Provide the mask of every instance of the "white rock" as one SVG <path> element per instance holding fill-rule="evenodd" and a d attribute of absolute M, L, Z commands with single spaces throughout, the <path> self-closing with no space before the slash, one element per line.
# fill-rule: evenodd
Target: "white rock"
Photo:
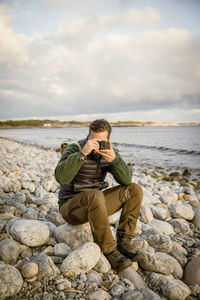
<path fill-rule="evenodd" d="M 196 228 L 200 230 L 200 205 L 199 207 L 195 209 L 195 214 L 194 218 L 193 223 Z"/>
<path fill-rule="evenodd" d="M 177 193 L 175 193 L 171 191 L 167 193 L 163 193 L 160 197 L 160 199 L 163 203 L 168 205 L 168 206 L 177 201 L 178 197 Z"/>
<path fill-rule="evenodd" d="M 178 202 L 171 205 L 170 208 L 171 213 L 174 218 L 182 218 L 186 220 L 192 220 L 194 217 L 194 212 L 191 206 L 186 204 L 182 204 L 181 200 L 180 202 L 179 200 Z"/>
<path fill-rule="evenodd" d="M 153 228 L 155 228 L 159 231 L 164 234 L 173 235 L 175 234 L 174 230 L 172 225 L 165 221 L 157 220 L 154 219 L 150 224 Z"/>
<path fill-rule="evenodd" d="M 101 251 L 98 245 L 94 243 L 90 242 L 85 244 L 79 248 L 70 253 L 64 260 L 62 263 L 60 270 L 63 275 L 68 278 L 75 277 L 79 275 L 87 272 L 94 267 L 97 263 L 100 257 L 101 253 Z"/>
<path fill-rule="evenodd" d="M 22 219 L 14 221 L 10 228 L 10 233 L 13 238 L 18 241 L 25 245 L 33 247 L 44 245 L 48 240 L 50 235 L 50 232 L 48 226 L 37 220 L 25 220 Z"/>
<path fill-rule="evenodd" d="M 141 206 L 140 215 L 140 221 L 144 223 L 148 223 L 152 221 L 153 219 L 153 215 L 151 209 L 148 207 L 150 206 L 144 205 Z"/>
<path fill-rule="evenodd" d="M 169 236 L 164 234 L 154 233 L 156 234 L 147 234 L 145 238 L 151 247 L 152 246 L 156 251 L 160 252 L 163 252 L 168 253 L 172 251 L 173 247 L 172 242 Z"/>
<path fill-rule="evenodd" d="M 97 263 L 94 267 L 93 269 L 100 273 L 107 273 L 111 270 L 111 266 L 109 262 L 105 256 L 104 256 L 102 252 L 101 255 Z"/>
<path fill-rule="evenodd" d="M 120 210 L 113 214 L 108 217 L 109 221 L 109 224 L 113 225 L 117 222 L 119 221 L 121 213 L 121 208 Z"/>
<path fill-rule="evenodd" d="M 153 214 L 154 218 L 161 220 L 165 220 L 169 218 L 170 216 L 170 214 L 168 210 L 164 208 L 151 205 L 150 207 Z"/>

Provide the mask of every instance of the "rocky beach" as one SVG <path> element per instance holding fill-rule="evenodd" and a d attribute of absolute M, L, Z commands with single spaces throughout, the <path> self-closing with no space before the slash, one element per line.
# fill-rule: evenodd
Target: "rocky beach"
<path fill-rule="evenodd" d="M 101 252 L 99 247 L 93 241 L 89 223 L 79 226 L 72 226 L 66 223 L 59 213 L 57 202 L 59 185 L 54 179 L 54 170 L 61 154 L 52 149 L 47 149 L 0 138 L 0 299 L 21 300 L 30 299 L 37 300 L 41 299 L 48 300 L 80 299 L 99 300 L 115 299 L 130 300 L 134 299 L 139 300 L 185 300 L 200 299 L 200 187 L 199 174 L 192 174 L 187 168 L 182 172 L 167 172 L 161 168 L 157 167 L 150 171 L 146 169 L 134 171 L 132 181 L 142 186 L 144 195 L 140 216 L 137 225 L 136 235 L 132 242 L 135 247 L 136 254 L 132 266 L 120 274 L 113 271 L 107 259 Z M 108 218 L 114 237 L 119 220 L 120 211 Z M 117 185 L 111 175 L 106 177 L 110 186 Z"/>

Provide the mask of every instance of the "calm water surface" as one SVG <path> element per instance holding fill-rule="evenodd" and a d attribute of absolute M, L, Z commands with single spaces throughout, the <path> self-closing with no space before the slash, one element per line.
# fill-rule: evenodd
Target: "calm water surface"
<path fill-rule="evenodd" d="M 188 168 L 198 172 L 200 171 L 200 126 L 185 126 L 181 127 L 114 127 L 111 136 L 111 141 L 114 147 L 118 148 L 126 162 L 130 162 L 143 167 L 151 167 L 160 166 L 169 169 L 175 169 L 173 170 Z M 23 142 L 57 149 L 62 142 L 75 142 L 87 136 L 88 128 L 41 128 L 37 129 L 12 129 L 0 130 L 0 136 Z"/>

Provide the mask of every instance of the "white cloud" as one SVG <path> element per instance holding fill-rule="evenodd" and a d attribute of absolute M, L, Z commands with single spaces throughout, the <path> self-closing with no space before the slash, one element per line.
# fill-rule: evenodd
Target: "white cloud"
<path fill-rule="evenodd" d="M 140 11 L 136 10 L 123 11 L 119 16 L 115 14 L 93 17 L 80 17 L 60 25 L 56 31 L 45 37 L 38 33 L 29 38 L 15 33 L 8 17 L 1 10 L 0 23 L 0 43 L 4 46 L 0 48 L 0 72 L 5 75 L 0 79 L 0 100 L 3 104 L 0 117 L 4 116 L 12 105 L 12 113 L 18 116 L 25 113 L 24 106 L 30 107 L 29 115 L 39 116 L 89 114 L 118 114 L 123 112 L 153 110 L 165 107 L 181 107 L 186 109 L 190 107 L 199 109 L 200 89 L 199 83 L 200 75 L 200 37 L 187 30 L 172 28 L 153 30 L 151 26 L 161 19 L 159 12 L 150 6 Z M 140 31 L 135 30 L 139 27 Z"/>
<path fill-rule="evenodd" d="M 21 66 L 27 64 L 29 60 L 27 49 L 27 44 L 28 40 L 24 35 L 20 34 L 15 34 L 12 27 L 9 19 L 5 14 L 2 8 L 0 8 L 0 64 L 3 64 L 9 66 Z"/>

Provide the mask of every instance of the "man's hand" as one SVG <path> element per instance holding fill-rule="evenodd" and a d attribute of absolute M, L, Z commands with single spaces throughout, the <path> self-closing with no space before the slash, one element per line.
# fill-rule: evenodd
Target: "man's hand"
<path fill-rule="evenodd" d="M 104 157 L 108 162 L 112 162 L 116 157 L 116 155 L 110 143 L 110 149 L 104 150 L 99 150 L 98 153 Z"/>
<path fill-rule="evenodd" d="M 82 150 L 82 153 L 86 156 L 88 155 L 94 150 L 95 153 L 97 153 L 99 149 L 99 145 L 98 142 L 94 139 L 90 139 L 92 140 L 88 140 L 84 146 Z"/>

